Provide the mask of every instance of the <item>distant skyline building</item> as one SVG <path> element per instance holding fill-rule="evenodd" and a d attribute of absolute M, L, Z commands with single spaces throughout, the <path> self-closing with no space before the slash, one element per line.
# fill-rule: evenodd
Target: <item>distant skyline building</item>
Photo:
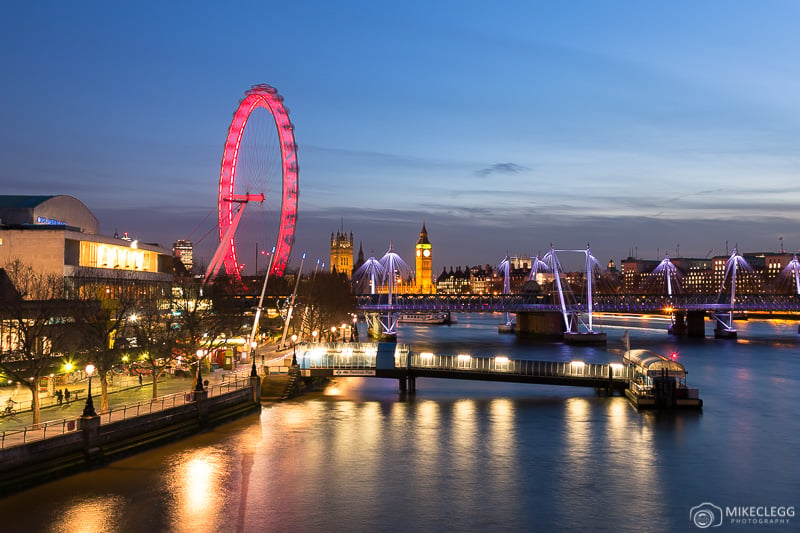
<path fill-rule="evenodd" d="M 193 243 L 189 240 L 179 239 L 174 242 L 173 247 L 173 256 L 177 258 L 181 261 L 188 271 L 191 271 L 193 266 Z"/>
<path fill-rule="evenodd" d="M 330 260 L 330 271 L 346 275 L 347 279 L 351 279 L 353 270 L 353 234 L 351 230 L 349 236 L 344 232 L 343 228 L 335 233 L 331 233 Z"/>

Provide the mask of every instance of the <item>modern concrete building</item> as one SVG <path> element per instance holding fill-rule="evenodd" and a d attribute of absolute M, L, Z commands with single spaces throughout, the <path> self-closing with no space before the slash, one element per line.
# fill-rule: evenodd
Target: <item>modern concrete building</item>
<path fill-rule="evenodd" d="M 17 260 L 42 274 L 57 274 L 64 277 L 66 291 L 77 290 L 88 283 L 121 282 L 156 285 L 169 284 L 172 279 L 172 259 L 170 251 L 157 245 L 99 235 L 99 221 L 84 204 L 74 197 L 62 195 L 50 196 L 0 196 L 0 268 Z"/>

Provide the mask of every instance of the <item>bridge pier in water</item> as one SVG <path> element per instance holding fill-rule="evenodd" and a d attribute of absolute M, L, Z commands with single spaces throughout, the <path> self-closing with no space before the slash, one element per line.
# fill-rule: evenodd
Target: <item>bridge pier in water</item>
<path fill-rule="evenodd" d="M 416 379 L 414 375 L 408 374 L 402 376 L 398 378 L 398 383 L 399 385 L 398 392 L 403 395 L 407 394 L 414 395 L 416 391 Z"/>
<path fill-rule="evenodd" d="M 565 330 L 564 321 L 562 313 L 557 311 L 549 311 L 523 312 L 521 311 L 516 313 L 516 333 L 519 337 L 562 340 Z"/>
<path fill-rule="evenodd" d="M 669 333 L 678 336 L 686 336 L 692 338 L 705 338 L 705 311 L 681 311 L 673 312 L 673 323 L 669 329 Z"/>

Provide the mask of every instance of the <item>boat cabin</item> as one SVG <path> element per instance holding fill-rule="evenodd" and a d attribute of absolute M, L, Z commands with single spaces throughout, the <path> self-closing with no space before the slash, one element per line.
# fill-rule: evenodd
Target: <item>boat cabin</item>
<path fill-rule="evenodd" d="M 628 350 L 622 360 L 634 370 L 626 394 L 638 408 L 702 407 L 702 403 L 697 389 L 688 389 L 686 382 L 687 372 L 682 364 L 675 360 L 648 350 Z"/>

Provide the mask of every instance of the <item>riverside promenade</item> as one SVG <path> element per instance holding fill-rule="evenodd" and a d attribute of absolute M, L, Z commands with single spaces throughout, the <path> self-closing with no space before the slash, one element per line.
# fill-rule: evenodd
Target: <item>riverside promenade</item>
<path fill-rule="evenodd" d="M 40 393 L 40 425 L 64 419 L 72 419 L 81 416 L 86 402 L 88 386 L 88 380 L 84 379 L 68 385 L 71 392 L 69 401 L 64 400 L 60 405 L 55 397 Z M 18 385 L 0 387 L 0 408 L 5 407 L 8 397 L 14 401 L 16 414 L 12 416 L 4 416 L 0 418 L 0 434 L 21 428 L 32 424 L 31 395 L 27 388 Z M 152 380 L 145 378 L 140 386 L 137 377 L 133 376 L 116 377 L 113 385 L 109 386 L 109 409 L 117 409 L 124 406 L 152 400 Z M 195 377 L 177 377 L 170 375 L 163 375 L 158 382 L 158 397 L 188 392 L 194 389 Z M 250 371 L 250 366 L 241 366 L 235 371 L 218 370 L 203 374 L 203 379 L 209 381 L 209 387 L 222 384 L 238 377 L 246 377 Z M 101 401 L 99 379 L 93 378 L 92 385 L 93 401 L 98 413 Z"/>
<path fill-rule="evenodd" d="M 260 377 L 242 368 L 242 372 L 228 372 L 210 373 L 204 388 L 196 382 L 191 388 L 192 380 L 187 378 L 175 379 L 166 389 L 179 386 L 179 392 L 124 404 L 110 401 L 109 409 L 97 412 L 87 400 L 73 402 L 69 405 L 60 407 L 68 417 L 22 426 L 3 428 L 0 432 L 0 495 L 13 492 L 60 477 L 96 467 L 130 454 L 196 433 L 245 415 L 256 412 L 261 408 Z M 139 395 L 147 391 L 130 390 L 116 394 Z M 6 425 L 20 422 L 5 422 Z"/>

